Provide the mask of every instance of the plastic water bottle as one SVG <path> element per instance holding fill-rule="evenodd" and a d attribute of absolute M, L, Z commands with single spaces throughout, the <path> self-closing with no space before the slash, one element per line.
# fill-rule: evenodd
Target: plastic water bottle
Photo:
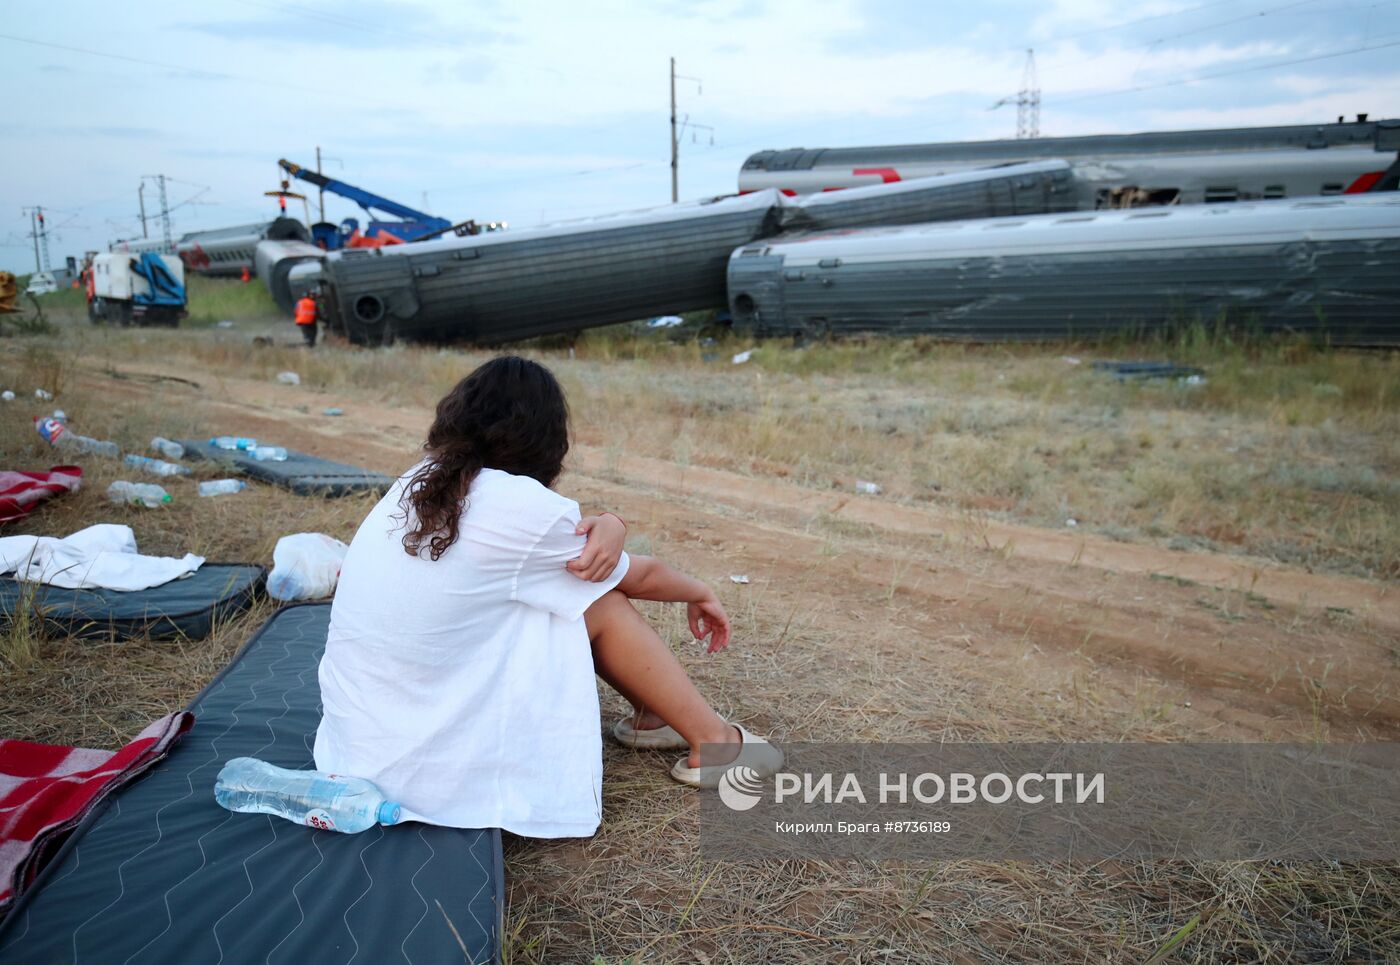
<path fill-rule="evenodd" d="M 135 454 L 129 454 L 124 457 L 124 462 L 128 465 L 156 475 L 164 476 L 187 475 L 192 471 L 188 468 L 180 465 Z"/>
<path fill-rule="evenodd" d="M 69 433 L 64 423 L 52 418 L 46 418 L 34 417 L 36 430 L 44 440 L 55 446 L 59 444 L 59 440 Z"/>
<path fill-rule="evenodd" d="M 235 494 L 246 488 L 246 482 L 236 479 L 219 479 L 221 480 L 203 481 L 198 484 L 198 495 L 202 497 L 210 497 L 225 494 Z"/>
<path fill-rule="evenodd" d="M 401 819 L 401 805 L 386 800 L 377 787 L 367 780 L 312 771 L 287 770 L 253 758 L 242 757 L 229 760 L 217 775 L 214 796 L 220 805 L 234 812 L 271 814 L 309 827 L 357 834 L 377 824 L 394 825 Z"/>
<path fill-rule="evenodd" d="M 222 436 L 210 439 L 210 444 L 218 448 L 226 450 L 250 450 L 257 447 L 256 439 L 240 437 Z"/>
<path fill-rule="evenodd" d="M 177 460 L 183 458 L 185 451 L 184 446 L 177 442 L 157 436 L 152 439 L 151 448 L 160 453 L 168 459 L 173 459 Z"/>
<path fill-rule="evenodd" d="M 278 446 L 256 446 L 250 450 L 250 454 L 256 461 L 286 461 L 288 457 L 288 452 L 285 448 Z"/>
<path fill-rule="evenodd" d="M 148 508 L 158 508 L 173 501 L 171 495 L 159 485 L 151 483 L 134 483 L 127 481 L 115 481 L 107 488 L 107 496 L 110 501 L 118 504 L 139 505 Z"/>
<path fill-rule="evenodd" d="M 97 440 L 71 432 L 64 423 L 52 418 L 39 418 L 34 419 L 38 434 L 53 446 L 77 453 L 88 453 L 115 458 L 120 455 L 120 449 L 114 442 Z"/>

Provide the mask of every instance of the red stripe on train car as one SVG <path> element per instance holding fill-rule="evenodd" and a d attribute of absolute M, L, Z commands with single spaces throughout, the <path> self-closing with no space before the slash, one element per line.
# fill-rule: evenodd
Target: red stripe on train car
<path fill-rule="evenodd" d="M 902 181 L 902 179 L 896 168 L 888 167 L 880 167 L 878 168 L 855 168 L 851 173 L 855 176 L 872 175 L 879 175 L 882 179 L 883 183 L 890 183 Z"/>
<path fill-rule="evenodd" d="M 1344 191 L 1345 194 L 1356 194 L 1369 192 L 1376 183 L 1381 180 L 1385 173 L 1384 171 L 1366 172 L 1360 176 L 1349 186 Z"/>

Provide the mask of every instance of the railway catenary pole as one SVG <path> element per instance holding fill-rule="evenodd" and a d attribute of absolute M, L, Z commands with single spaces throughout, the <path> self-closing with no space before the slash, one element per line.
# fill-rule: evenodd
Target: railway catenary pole
<path fill-rule="evenodd" d="M 169 206 L 166 185 L 166 176 L 162 174 L 152 176 L 157 180 L 158 185 L 163 235 L 163 252 L 173 254 L 175 250 L 173 245 Z"/>
<path fill-rule="evenodd" d="M 143 240 L 148 239 L 147 218 L 144 203 L 144 179 L 139 183 L 138 192 L 138 199 Z"/>
<path fill-rule="evenodd" d="M 42 271 L 40 260 L 38 232 L 35 214 L 37 209 L 31 208 L 29 212 L 31 219 L 31 233 L 34 243 L 34 250 L 36 269 L 36 274 Z"/>
<path fill-rule="evenodd" d="M 676 97 L 676 80 L 675 57 L 670 57 L 670 129 L 671 157 L 670 161 L 671 171 L 671 198 L 672 204 L 678 202 L 678 143 Z"/>
<path fill-rule="evenodd" d="M 324 188 L 318 186 L 319 214 L 319 221 L 325 223 L 324 198 Z M 316 146 L 316 170 L 319 176 L 322 172 L 322 156 L 320 146 Z"/>

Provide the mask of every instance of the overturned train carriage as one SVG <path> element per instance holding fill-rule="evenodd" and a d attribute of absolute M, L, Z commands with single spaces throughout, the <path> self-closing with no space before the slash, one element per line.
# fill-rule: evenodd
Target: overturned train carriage
<path fill-rule="evenodd" d="M 1093 201 L 1077 179 L 1070 164 L 1062 160 L 1048 160 L 944 175 L 903 182 L 874 185 L 783 200 L 781 223 L 783 231 L 839 229 L 913 224 L 924 222 L 1034 214 L 1091 208 Z"/>
<path fill-rule="evenodd" d="M 1330 198 L 1051 215 L 855 231 L 798 234 L 744 246 L 731 255 L 727 280 L 735 328 L 760 335 L 915 334 L 980 341 L 1054 339 L 1149 329 L 1198 319 L 1227 321 L 1265 331 L 1303 331 L 1339 344 L 1400 345 L 1400 195 L 1389 193 Z"/>
<path fill-rule="evenodd" d="M 319 263 L 327 253 L 318 246 L 299 240 L 263 240 L 258 242 L 254 250 L 255 275 L 261 279 L 282 311 L 289 314 L 293 312 L 295 302 L 300 293 L 294 293 L 290 281 L 291 272 L 298 265 Z"/>
<path fill-rule="evenodd" d="M 443 239 L 372 249 L 348 249 L 329 255 L 324 265 L 331 322 L 356 343 L 376 345 L 401 337 L 428 339 L 464 338 L 485 344 L 564 332 L 662 313 L 706 308 L 724 304 L 725 265 L 730 249 L 776 230 L 777 191 L 767 192 L 507 233 Z"/>
<path fill-rule="evenodd" d="M 935 221 L 942 218 L 995 217 L 1075 208 L 1079 188 L 1068 164 L 1051 161 L 861 189 L 793 201 L 772 190 L 508 233 L 443 239 L 375 249 L 341 251 L 328 256 L 321 271 L 331 323 L 355 342 L 374 345 L 399 337 L 431 339 L 463 338 L 481 343 L 501 342 L 632 320 L 653 315 L 722 307 L 726 302 L 725 267 L 733 248 L 787 230 Z M 304 283 L 316 271 L 300 265 L 288 275 L 292 288 Z"/>

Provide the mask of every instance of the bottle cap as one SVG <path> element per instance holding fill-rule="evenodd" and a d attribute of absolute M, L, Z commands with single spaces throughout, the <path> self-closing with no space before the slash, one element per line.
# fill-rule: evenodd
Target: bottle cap
<path fill-rule="evenodd" d="M 161 498 L 161 502 L 165 503 L 169 503 L 173 500 L 173 496 L 169 493 L 165 493 Z"/>
<path fill-rule="evenodd" d="M 380 825 L 393 825 L 398 823 L 401 817 L 401 805 L 395 802 L 385 801 L 380 805 L 377 815 L 377 820 Z"/>

